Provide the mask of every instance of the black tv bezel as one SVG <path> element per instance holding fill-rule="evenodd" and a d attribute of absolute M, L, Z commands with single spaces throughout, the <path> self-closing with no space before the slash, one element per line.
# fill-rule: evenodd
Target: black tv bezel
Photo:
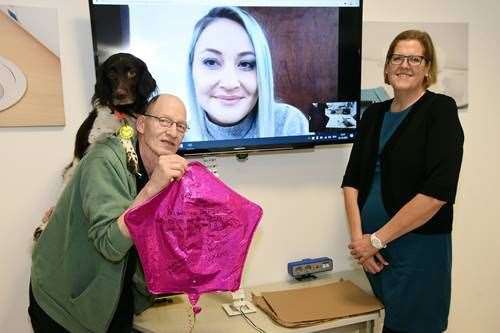
<path fill-rule="evenodd" d="M 356 113 L 354 118 L 359 125 L 360 113 L 361 68 L 362 34 L 363 0 L 359 0 L 359 7 L 343 7 L 339 12 L 339 26 L 343 26 L 347 28 L 339 29 L 339 66 L 338 65 L 339 78 L 338 99 L 350 100 L 354 97 L 356 104 Z M 264 138 L 229 140 L 216 140 L 208 142 L 215 143 L 219 142 L 222 146 L 214 147 L 188 149 L 184 147 L 179 148 L 178 154 L 186 156 L 197 156 L 219 154 L 227 154 L 239 156 L 245 156 L 249 153 L 260 152 L 285 151 L 299 149 L 310 149 L 316 146 L 335 145 L 353 143 L 355 139 L 357 131 L 357 126 L 353 129 L 345 128 L 338 130 L 344 134 L 343 140 L 337 139 L 336 141 L 330 140 L 314 139 L 317 137 L 327 134 L 322 132 L 304 136 L 293 136 L 269 138 Z M 88 0 L 91 26 L 91 34 L 93 49 L 93 57 L 96 71 L 99 65 L 97 44 L 94 38 L 96 33 L 95 28 L 95 17 L 92 13 L 94 5 L 93 0 Z M 304 137 L 304 141 L 298 142 L 290 142 L 268 143 L 276 139 L 281 140 L 288 138 L 292 140 Z M 354 65 L 352 68 L 356 68 L 355 72 L 344 70 L 346 64 Z M 353 26 L 341 24 L 347 21 L 358 21 L 358 25 Z M 232 140 L 235 145 L 224 146 L 223 142 L 227 143 Z M 235 143 L 234 141 L 246 140 L 246 144 Z M 256 143 L 259 141 L 268 141 L 268 142 Z M 360 66 L 355 66 L 357 62 Z M 359 28 L 356 32 L 356 26 Z"/>

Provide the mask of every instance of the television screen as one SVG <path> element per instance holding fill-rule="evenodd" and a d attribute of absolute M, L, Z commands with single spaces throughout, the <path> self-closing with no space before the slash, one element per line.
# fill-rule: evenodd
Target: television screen
<path fill-rule="evenodd" d="M 312 0 L 222 1 L 210 0 L 205 1 L 189 0 L 119 1 L 89 0 L 95 60 L 97 66 L 116 52 L 129 52 L 145 61 L 158 84 L 159 90 L 179 96 L 187 106 L 189 127 L 181 146 L 181 153 L 194 154 L 311 147 L 315 145 L 352 142 L 356 133 L 360 104 L 362 1 Z"/>

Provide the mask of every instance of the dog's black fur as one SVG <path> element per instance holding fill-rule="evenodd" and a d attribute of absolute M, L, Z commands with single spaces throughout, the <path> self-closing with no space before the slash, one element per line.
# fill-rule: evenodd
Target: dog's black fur
<path fill-rule="evenodd" d="M 131 116 L 134 114 L 143 113 L 148 100 L 157 93 L 158 88 L 156 82 L 149 71 L 146 64 L 140 59 L 131 54 L 125 53 L 118 53 L 111 56 L 98 67 L 95 86 L 95 90 L 92 100 L 93 109 L 82 124 L 77 132 L 74 151 L 74 157 L 78 159 L 82 158 L 90 145 L 88 137 L 96 118 L 99 107 L 108 107 L 113 111 L 118 111 Z"/>

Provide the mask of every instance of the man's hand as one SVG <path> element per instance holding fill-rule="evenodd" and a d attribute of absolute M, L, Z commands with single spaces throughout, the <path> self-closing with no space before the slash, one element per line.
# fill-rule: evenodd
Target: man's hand
<path fill-rule="evenodd" d="M 171 181 L 180 179 L 184 174 L 188 164 L 185 159 L 178 155 L 163 155 L 158 157 L 158 162 L 152 174 L 148 183 L 152 188 L 155 192 L 158 192 L 171 182 Z"/>
<path fill-rule="evenodd" d="M 163 155 L 158 158 L 158 162 L 150 177 L 150 179 L 144 188 L 139 193 L 132 204 L 129 208 L 130 209 L 147 200 L 159 192 L 171 182 L 175 179 L 180 179 L 184 174 L 188 164 L 185 159 L 178 155 Z M 124 220 L 124 217 L 127 211 L 126 211 L 118 218 L 118 225 L 120 230 L 125 237 L 130 238 L 130 234 Z"/>

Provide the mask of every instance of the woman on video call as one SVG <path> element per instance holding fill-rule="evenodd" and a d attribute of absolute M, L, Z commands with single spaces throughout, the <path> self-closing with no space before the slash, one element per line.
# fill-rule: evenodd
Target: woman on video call
<path fill-rule="evenodd" d="M 443 332 L 447 327 L 451 289 L 451 235 L 454 204 L 462 158 L 464 136 L 459 120 L 455 101 L 450 97 L 428 91 L 427 87 L 436 82 L 436 58 L 431 37 L 425 32 L 410 30 L 401 33 L 393 40 L 387 53 L 384 70 L 385 82 L 393 87 L 394 99 L 374 104 L 366 110 L 361 120 L 357 139 L 354 144 L 342 184 L 347 215 L 350 226 L 351 240 L 349 247 L 351 255 L 363 266 L 375 294 L 385 306 L 384 332 L 427 333 Z"/>
<path fill-rule="evenodd" d="M 301 111 L 293 106 L 275 102 L 272 63 L 269 47 L 264 33 L 255 19 L 244 10 L 234 7 L 216 7 L 198 21 L 194 29 L 189 55 L 188 78 L 188 91 L 191 114 L 190 121 L 190 129 L 184 141 L 220 140 L 250 138 L 301 135 L 308 135 L 308 121 Z"/>

